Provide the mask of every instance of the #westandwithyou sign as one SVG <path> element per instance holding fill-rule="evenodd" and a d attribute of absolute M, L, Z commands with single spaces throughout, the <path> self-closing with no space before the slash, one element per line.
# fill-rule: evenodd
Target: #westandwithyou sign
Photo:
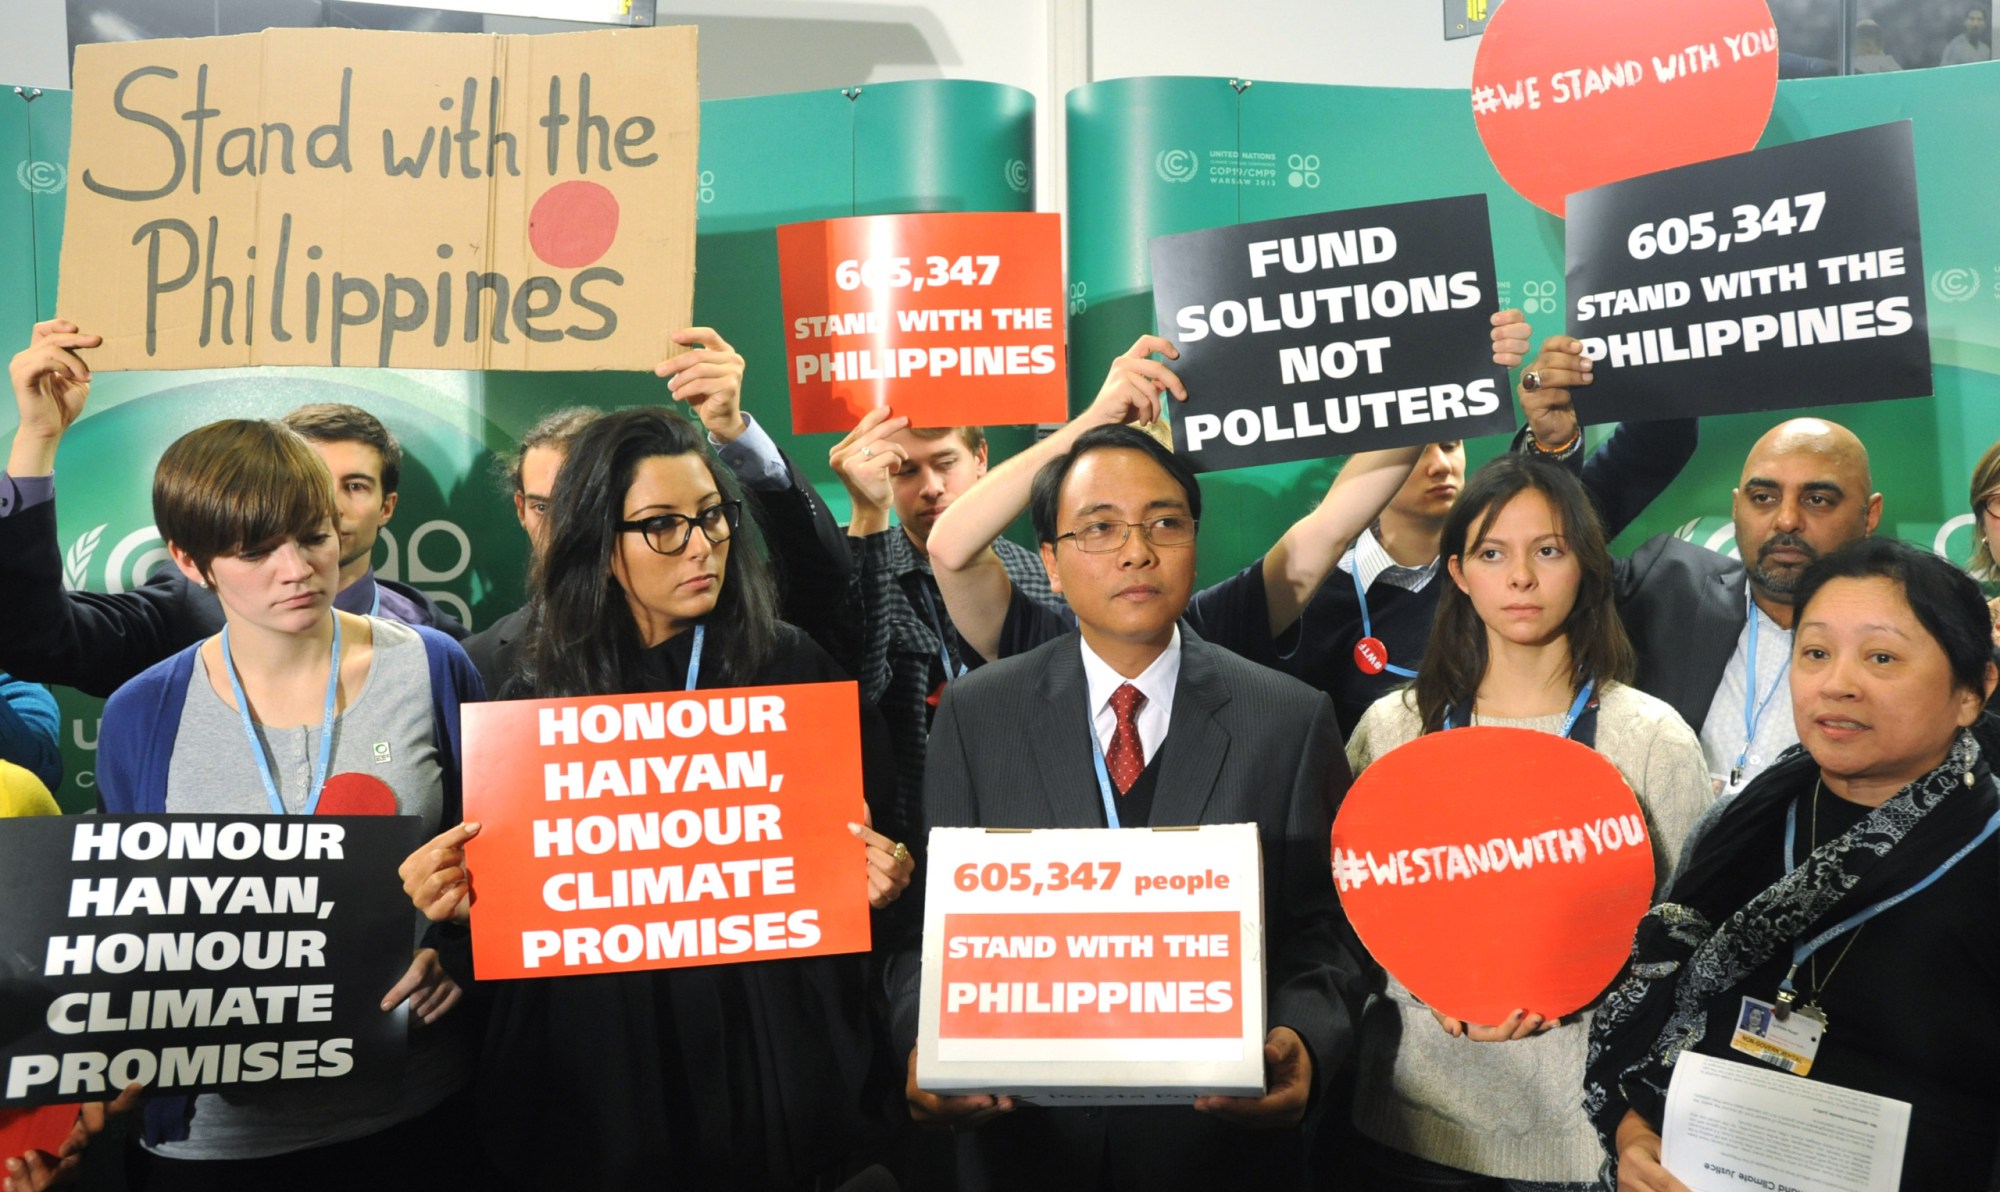
<path fill-rule="evenodd" d="M 381 999 L 410 967 L 417 919 L 395 878 L 397 866 L 420 843 L 419 822 L 411 817 L 306 817 L 90 816 L 0 821 L 0 1022 L 1 1106 L 109 1098 L 134 1081 L 163 1094 L 327 1083 L 393 1089 L 401 1077 L 408 1014 L 382 1012 Z"/>
<path fill-rule="evenodd" d="M 845 825 L 863 820 L 857 686 L 848 682 L 646 695 L 484 703 L 464 709 L 465 816 L 482 827 L 465 851 L 476 899 L 471 918 L 476 976 L 482 980 L 666 968 L 865 951 L 871 942 L 865 851 Z"/>
<path fill-rule="evenodd" d="M 1577 410 L 1585 422 L 1673 418 L 1930 395 L 1933 390 L 1911 124 L 1906 121 L 1767 148 L 1593 189 L 1570 196 L 1567 230 L 1569 329 L 1596 363 L 1592 385 L 1578 394 Z"/>
<path fill-rule="evenodd" d="M 89 358 L 97 370 L 289 365 L 531 370 L 648 368 L 674 351 L 667 336 L 690 321 L 699 122 L 693 27 L 509 36 L 311 29 L 214 38 L 103 43 L 78 47 L 59 309 L 105 341 Z"/>
<path fill-rule="evenodd" d="M 1260 850 L 1254 824 L 1154 831 L 935 829 L 929 838 L 917 1065 L 920 1086 L 936 1092 L 1007 1092 L 1059 1104 L 1184 1102 L 1200 1094 L 1262 1095 L 1265 1013 Z"/>
<path fill-rule="evenodd" d="M 1651 836 L 1635 795 L 1612 762 L 1580 743 L 1548 733 L 1500 727 L 1468 727 L 1419 737 L 1373 761 L 1354 782 L 1332 826 L 1331 853 L 1336 890 L 1355 932 L 1378 963 L 1427 1005 L 1470 1024 L 1496 1025 L 1518 1009 L 1554 1019 L 1592 1003 L 1619 972 L 1653 891 L 1655 875 Z"/>
<path fill-rule="evenodd" d="M 1157 326 L 1181 355 L 1171 364 L 1187 387 L 1188 401 L 1175 407 L 1176 449 L 1199 471 L 1339 456 L 1359 451 L 1505 432 L 1513 426 L 1506 370 L 1491 361 L 1490 320 L 1495 310 L 1495 271 L 1485 196 L 1473 195 L 1259 222 L 1153 238 L 1151 252 Z"/>
<path fill-rule="evenodd" d="M 777 229 L 794 433 L 847 432 L 871 409 L 886 405 L 918 427 L 1019 424 L 1060 421 L 1067 416 L 1060 216 L 1034 213 L 930 213 L 854 217 L 783 226 Z"/>

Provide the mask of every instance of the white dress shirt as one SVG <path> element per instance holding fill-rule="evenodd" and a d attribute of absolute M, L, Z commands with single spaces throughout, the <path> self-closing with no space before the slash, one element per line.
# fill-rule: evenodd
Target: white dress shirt
<path fill-rule="evenodd" d="M 1176 625 L 1165 651 L 1137 677 L 1128 680 L 1095 653 L 1085 640 L 1081 642 L 1081 655 L 1087 686 L 1087 695 L 1100 752 L 1108 751 L 1116 729 L 1117 717 L 1110 701 L 1117 688 L 1129 682 L 1146 697 L 1135 716 L 1141 747 L 1142 762 L 1149 764 L 1168 731 L 1181 660 L 1181 639 Z"/>

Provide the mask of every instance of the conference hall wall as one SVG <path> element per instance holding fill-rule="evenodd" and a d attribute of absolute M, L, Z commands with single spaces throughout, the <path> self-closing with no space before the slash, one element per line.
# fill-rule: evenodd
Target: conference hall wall
<path fill-rule="evenodd" d="M 1564 328 L 1563 223 L 1516 196 L 1496 174 L 1479 142 L 1465 90 L 1333 87 L 1183 77 L 1123 79 L 1080 88 L 1068 95 L 1069 291 L 1073 406 L 1094 394 L 1106 360 L 1154 327 L 1146 242 L 1151 236 L 1322 211 L 1471 193 L 1489 195 L 1501 303 L 1527 309 L 1538 339 Z M 1872 449 L 1876 487 L 1885 494 L 1884 530 L 1963 560 L 1970 551 L 1969 476 L 1979 456 L 2000 434 L 2000 247 L 1991 198 L 2000 192 L 2000 124 L 1992 120 L 2000 63 L 1780 84 L 1763 145 L 1783 143 L 1906 118 L 1914 123 L 1937 396 L 1812 410 L 1852 427 Z M 1263 467 L 1205 477 L 1201 567 L 1204 583 L 1219 579 L 1260 555 L 1282 525 L 1306 512 L 1325 491 L 1336 461 Z M 1730 551 L 1729 497 L 1750 444 L 1785 414 L 1755 413 L 1704 420 L 1699 456 L 1617 545 L 1622 554 L 1655 533 L 1672 532 Z M 1468 443 L 1472 466 L 1504 448 L 1504 439 Z M 1551 145 L 1550 153 L 1589 153 L 1590 145 Z"/>
<path fill-rule="evenodd" d="M 222 417 L 274 417 L 310 400 L 350 401 L 376 413 L 399 436 L 407 452 L 399 505 L 377 552 L 378 573 L 413 583 L 476 629 L 519 605 L 527 548 L 495 463 L 542 413 L 576 403 L 609 408 L 669 401 L 664 383 L 646 373 L 497 373 L 261 368 L 248 370 L 103 374 L 93 385 L 87 412 L 65 440 L 58 467 L 60 543 L 70 586 L 115 591 L 138 585 L 166 556 L 150 515 L 150 476 L 164 445 L 188 429 Z M 813 478 L 838 516 L 849 502 L 824 463 L 831 435 L 794 441 L 789 429 L 774 227 L 784 223 L 847 215 L 913 211 L 1024 210 L 1032 205 L 1033 99 L 1019 89 L 966 81 L 926 81 L 703 103 L 695 320 L 715 328 L 746 356 L 745 406 Z M 55 313 L 70 95 L 51 91 L 30 102 L 0 94 L 0 337 L 7 356 L 26 343 L 31 323 Z M 61 689 L 67 774 L 59 799 L 69 812 L 94 806 L 93 770 L 100 701 Z M 1010 453 L 1026 443 L 1028 431 L 996 431 L 995 448 Z M 0 449 L 13 438 L 12 402 L 0 417 Z"/>

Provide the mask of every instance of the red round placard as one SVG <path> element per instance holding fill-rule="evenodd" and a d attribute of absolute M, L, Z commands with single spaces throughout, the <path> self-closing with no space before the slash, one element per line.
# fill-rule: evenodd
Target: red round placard
<path fill-rule="evenodd" d="M 1567 1015 L 1592 1002 L 1613 981 L 1630 951 L 1634 930 L 1651 902 L 1655 873 L 1649 833 L 1636 798 L 1616 768 L 1600 753 L 1554 734 L 1512 728 L 1472 727 L 1422 736 L 1372 762 L 1344 799 L 1332 832 L 1333 872 L 1344 910 L 1370 954 L 1419 998 L 1446 1015 L 1474 1024 L 1496 1024 L 1518 1009 L 1548 1017 Z"/>
<path fill-rule="evenodd" d="M 1470 93 L 1479 134 L 1497 170 L 1525 199 L 1560 216 L 1571 192 L 1753 149 L 1768 120 L 1775 96 L 1778 63 L 1777 32 L 1765 0 L 1687 0 L 1674 4 L 1577 3 L 1573 0 L 1510 0 L 1495 11 L 1481 39 Z"/>

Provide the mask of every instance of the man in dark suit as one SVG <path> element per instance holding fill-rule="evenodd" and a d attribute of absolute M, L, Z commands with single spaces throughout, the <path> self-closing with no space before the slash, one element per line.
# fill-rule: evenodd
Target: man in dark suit
<path fill-rule="evenodd" d="M 1003 1096 L 939 1097 L 923 1090 L 914 1051 L 919 969 L 912 949 L 891 965 L 899 1047 L 910 1055 L 906 1093 L 917 1119 L 961 1127 L 958 1155 L 962 1187 L 973 1189 L 1294 1187 L 1302 1177 L 1299 1119 L 1348 1061 L 1361 982 L 1329 875 L 1329 819 L 1349 781 L 1329 697 L 1200 640 L 1180 622 L 1193 592 L 1199 493 L 1195 478 L 1171 452 L 1128 426 L 1088 431 L 1035 477 L 1031 512 L 1052 586 L 1067 599 L 1078 626 L 1033 601 L 1016 600 L 1005 634 L 1021 649 L 948 687 L 933 728 L 923 793 L 928 825 L 1033 828 L 1110 826 L 1132 827 L 1256 822 L 1260 829 L 1266 890 L 1267 1094 L 1256 1098 L 1204 1096 L 1191 1105 L 1095 1109 L 1034 1107 Z M 1110 792 L 1100 792 L 1093 753 L 1102 756 Z"/>

